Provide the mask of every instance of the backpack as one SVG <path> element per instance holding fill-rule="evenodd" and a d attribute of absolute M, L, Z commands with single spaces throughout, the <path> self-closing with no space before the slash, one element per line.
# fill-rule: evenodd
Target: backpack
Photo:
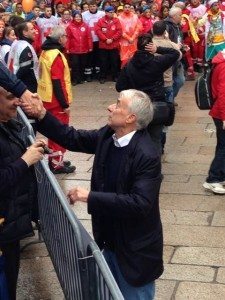
<path fill-rule="evenodd" d="M 204 66 L 204 69 L 203 74 L 200 75 L 197 80 L 195 86 L 195 97 L 196 103 L 199 109 L 202 110 L 207 110 L 211 109 L 214 103 L 214 100 L 212 96 L 211 85 L 211 80 L 213 68 L 208 64 Z"/>

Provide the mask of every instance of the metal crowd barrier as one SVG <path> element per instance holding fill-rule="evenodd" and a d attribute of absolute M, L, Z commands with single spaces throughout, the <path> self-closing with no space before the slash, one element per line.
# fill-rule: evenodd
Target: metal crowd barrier
<path fill-rule="evenodd" d="M 53 174 L 51 172 L 46 161 L 42 159 L 35 167 L 38 186 L 38 196 L 41 232 L 62 288 L 65 298 L 69 300 L 122 300 L 124 299 L 104 258 L 100 250 L 97 245 L 82 225 L 70 207 L 66 198 Z M 21 137 L 25 140 L 28 138 L 32 144 L 35 139 L 32 127 L 20 107 L 18 110 L 18 118 L 23 124 L 23 128 L 21 132 Z"/>

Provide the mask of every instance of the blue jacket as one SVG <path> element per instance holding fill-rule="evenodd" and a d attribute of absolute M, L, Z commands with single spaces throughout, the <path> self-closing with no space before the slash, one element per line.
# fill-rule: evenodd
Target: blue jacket
<path fill-rule="evenodd" d="M 121 163 L 117 181 L 116 193 L 104 192 L 104 184 L 105 168 L 108 150 L 112 140 L 113 131 L 108 125 L 98 130 L 77 130 L 61 123 L 57 120 L 48 112 L 43 120 L 38 123 L 38 131 L 64 147 L 72 151 L 95 154 L 91 183 L 91 190 L 88 200 L 88 213 L 92 215 L 93 234 L 96 241 L 100 248 L 104 248 L 104 236 L 103 232 L 106 218 L 111 218 L 113 227 L 113 232 L 108 232 L 109 236 L 113 234 L 116 255 L 122 272 L 129 284 L 136 286 L 142 286 L 158 278 L 163 273 L 163 266 L 162 255 L 163 245 L 162 228 L 159 210 L 159 192 L 161 181 L 161 163 L 147 130 L 140 130 L 135 133 L 128 146 L 128 150 Z"/>

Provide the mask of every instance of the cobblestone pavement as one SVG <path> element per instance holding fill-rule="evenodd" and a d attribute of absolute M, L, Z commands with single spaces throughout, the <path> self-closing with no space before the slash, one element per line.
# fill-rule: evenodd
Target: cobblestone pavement
<path fill-rule="evenodd" d="M 211 119 L 205 111 L 199 111 L 195 105 L 194 96 L 194 82 L 187 82 L 177 100 L 178 104 L 175 124 L 169 131 L 165 154 L 163 158 L 163 168 L 164 180 L 162 184 L 160 199 L 161 214 L 164 227 L 164 253 L 165 271 L 162 276 L 157 282 L 156 300 L 174 299 L 179 300 L 221 300 L 225 298 L 225 196 L 216 196 L 206 192 L 202 188 L 213 154 L 215 146 L 215 134 Z M 52 299 L 56 300 L 63 299 L 63 295 L 46 249 L 43 245 L 37 245 L 28 248 L 23 252 L 19 279 L 18 300 L 35 299 Z M 74 96 L 75 100 L 72 105 L 71 124 L 78 128 L 94 129 L 104 125 L 107 119 L 106 107 L 117 99 L 117 94 L 112 83 L 108 82 L 102 85 L 97 82 L 79 85 L 74 88 Z M 78 186 L 89 187 L 93 159 L 91 155 L 71 153 L 68 152 L 66 156 L 77 166 L 76 174 L 58 176 L 59 182 L 65 191 L 72 187 Z M 73 209 L 89 232 L 91 233 L 90 217 L 87 213 L 85 204 L 79 203 Z"/>

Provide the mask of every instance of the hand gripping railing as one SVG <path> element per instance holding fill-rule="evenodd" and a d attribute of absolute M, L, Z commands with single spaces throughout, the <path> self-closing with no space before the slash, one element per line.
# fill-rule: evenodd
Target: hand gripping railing
<path fill-rule="evenodd" d="M 35 167 L 38 186 L 38 196 L 40 220 L 41 229 L 44 240 L 66 299 L 71 300 L 123 300 L 123 297 L 99 248 L 84 228 L 70 207 L 66 198 L 53 174 L 51 172 L 45 160 L 41 160 Z M 21 137 L 25 139 L 29 138 L 30 142 L 34 143 L 34 136 L 32 128 L 23 112 L 18 109 L 19 119 L 24 124 Z"/>

